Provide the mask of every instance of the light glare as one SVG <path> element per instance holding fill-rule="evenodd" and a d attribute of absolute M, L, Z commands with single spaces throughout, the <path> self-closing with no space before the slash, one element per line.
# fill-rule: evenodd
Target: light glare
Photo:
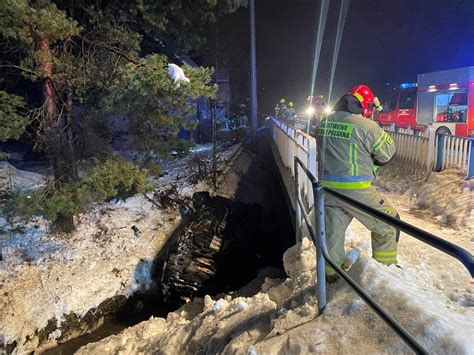
<path fill-rule="evenodd" d="M 315 112 L 315 108 L 311 106 L 306 109 L 306 114 L 311 115 L 313 115 Z"/>

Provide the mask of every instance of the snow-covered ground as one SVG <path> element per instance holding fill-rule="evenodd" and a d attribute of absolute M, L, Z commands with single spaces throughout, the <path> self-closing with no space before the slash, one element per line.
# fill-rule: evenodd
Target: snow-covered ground
<path fill-rule="evenodd" d="M 402 342 L 356 295 L 342 280 L 330 285 L 328 290 L 329 302 L 323 315 L 318 316 L 315 296 L 314 249 L 308 239 L 285 252 L 284 260 L 288 279 L 275 279 L 270 270 L 263 270 L 259 277 L 247 287 L 220 297 L 198 299 L 169 314 L 167 319 L 153 318 L 119 334 L 81 348 L 79 354 L 204 353 L 290 354 L 315 352 L 332 353 L 401 353 L 410 351 Z M 22 353 L 37 346 L 37 337 L 27 341 L 37 330 L 42 329 L 55 317 L 58 326 L 67 314 L 73 313 L 80 317 L 95 309 L 104 301 L 116 296 L 129 296 L 138 290 L 151 288 L 150 270 L 152 261 L 180 220 L 180 214 L 176 207 L 161 209 L 140 195 L 129 199 L 93 207 L 88 213 L 79 217 L 77 231 L 67 236 L 49 233 L 47 223 L 39 219 L 30 222 L 23 231 L 12 230 L 10 244 L 0 265 L 0 336 L 6 344 L 18 340 L 17 352 Z M 400 244 L 400 268 L 380 265 L 370 258 L 370 233 L 355 220 L 347 231 L 346 246 L 358 250 L 360 255 L 349 274 L 360 284 L 426 347 L 430 353 L 472 354 L 474 347 L 474 286 L 466 269 L 454 259 L 402 233 Z M 455 179 L 447 172 L 443 175 L 433 175 L 425 185 L 410 183 L 410 177 L 394 182 L 383 174 L 386 183 L 378 185 L 391 192 L 387 195 L 405 221 L 452 241 L 474 254 L 474 239 L 472 233 L 472 188 L 459 178 Z M 190 182 L 189 161 L 182 160 L 164 169 L 170 173 L 159 180 L 160 187 L 166 189 L 176 186 L 176 196 L 189 198 L 194 191 L 210 189 L 206 183 L 195 184 Z M 231 171 L 219 180 L 224 188 L 219 194 L 230 196 L 242 172 Z M 459 206 L 454 196 L 463 196 L 464 191 L 469 193 Z M 59 330 L 47 335 L 53 341 L 62 335 Z M 4 230 L 9 224 L 1 220 Z M 229 151 L 229 157 L 235 152 L 235 148 Z"/>
<path fill-rule="evenodd" d="M 401 166 L 388 164 L 380 169 L 375 184 L 387 191 L 403 195 L 400 197 L 408 205 L 415 209 L 425 212 L 429 216 L 435 217 L 440 225 L 449 225 L 455 227 L 466 228 L 473 228 L 474 224 L 474 179 L 469 180 L 465 180 L 464 174 L 459 171 L 454 169 L 450 169 L 440 172 L 433 172 L 427 177 L 421 177 L 408 173 Z"/>
<path fill-rule="evenodd" d="M 1 302 L 0 322 L 5 342 L 20 341 L 19 350 L 35 349 L 37 338 L 33 342 L 24 344 L 27 337 L 46 327 L 49 320 L 55 318 L 59 329 L 64 318 L 72 312 L 80 319 L 90 310 L 96 309 L 103 301 L 118 295 L 128 296 L 139 290 L 145 290 L 151 286 L 149 275 L 153 259 L 179 220 L 176 214 L 165 215 L 142 197 L 133 197 L 124 202 L 119 202 L 106 208 L 99 206 L 85 216 L 80 217 L 77 230 L 66 237 L 48 233 L 22 234 L 14 238 L 10 247 L 12 251 L 6 254 L 0 268 L 2 297 Z M 53 340 L 61 336 L 61 332 L 54 332 L 48 339 Z M 143 233 L 137 236 L 130 227 L 135 226 Z M 38 221 L 43 230 L 44 224 Z"/>
<path fill-rule="evenodd" d="M 77 228 L 71 235 L 50 233 L 48 222 L 40 218 L 33 219 L 25 225 L 18 221 L 12 226 L 10 222 L 0 217 L 1 232 L 8 236 L 7 245 L 3 245 L 2 252 L 3 259 L 0 264 L 0 346 L 17 342 L 16 352 L 20 354 L 37 348 L 39 338 L 46 336 L 53 343 L 63 335 L 59 329 L 66 317 L 72 314 L 78 319 L 95 310 L 105 301 L 118 296 L 128 297 L 138 291 L 145 291 L 153 287 L 150 273 L 154 259 L 181 220 L 178 203 L 174 204 L 172 200 L 166 200 L 171 206 L 159 208 L 141 194 L 127 199 L 93 206 L 75 220 Z M 211 190 L 207 181 L 195 182 L 189 161 L 196 158 L 192 155 L 164 167 L 167 175 L 159 179 L 157 192 L 171 190 L 171 198 L 179 198 L 181 202 L 190 199 L 195 191 Z M 233 146 L 221 155 L 222 162 L 231 159 L 240 146 Z M 51 332 L 40 331 L 52 322 L 57 329 Z M 29 180 L 31 176 L 14 170 L 15 174 Z M 209 149 L 204 149 L 202 159 L 209 153 Z"/>
<path fill-rule="evenodd" d="M 407 353 L 411 351 L 341 279 L 328 287 L 329 302 L 323 315 L 318 316 L 315 294 L 315 253 L 310 241 L 306 239 L 290 249 L 284 255 L 285 269 L 289 278 L 285 280 L 266 278 L 262 285 L 256 279 L 253 286 L 260 290 L 251 297 L 240 292 L 224 295 L 215 300 L 207 296 L 203 299 L 198 299 L 169 314 L 167 319 L 153 318 L 118 334 L 80 348 L 78 354 L 145 354 L 149 353 L 172 354 L 211 353 L 239 354 L 368 353 Z M 463 265 L 456 260 L 402 233 L 399 247 L 401 268 L 381 265 L 370 258 L 370 233 L 355 220 L 347 231 L 346 246 L 357 250 L 361 254 L 348 273 L 402 324 L 432 354 L 474 354 L 474 285 L 470 283 L 471 277 Z M 400 213 L 402 219 L 453 242 L 474 253 L 474 239 L 470 228 L 453 229 L 441 226 L 439 221 L 413 215 L 409 199 L 396 194 L 388 194 L 388 198 Z"/>
<path fill-rule="evenodd" d="M 0 161 L 0 190 L 5 189 L 14 189 L 18 188 L 27 189 L 33 189 L 37 188 L 43 184 L 47 180 L 43 175 L 33 172 L 16 169 L 15 167 L 6 161 Z"/>

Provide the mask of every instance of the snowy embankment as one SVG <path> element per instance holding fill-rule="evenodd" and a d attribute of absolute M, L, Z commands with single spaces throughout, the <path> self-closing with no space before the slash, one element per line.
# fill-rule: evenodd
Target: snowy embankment
<path fill-rule="evenodd" d="M 313 352 L 334 353 L 391 353 L 410 352 L 408 348 L 341 279 L 328 287 L 329 302 L 323 316 L 318 316 L 315 295 L 315 251 L 310 241 L 306 238 L 303 242 L 289 249 L 284 256 L 285 269 L 289 277 L 285 280 L 265 278 L 259 292 L 250 297 L 241 296 L 240 291 L 212 300 L 208 295 L 203 299 L 198 299 L 169 314 L 167 319 L 153 318 L 96 343 L 89 344 L 79 350 L 77 354 L 136 354 L 140 353 L 185 354 L 199 353 L 300 354 Z M 450 293 L 433 287 L 429 280 L 433 275 L 431 270 L 405 264 L 405 260 L 402 256 L 402 268 L 382 266 L 369 257 L 368 236 L 361 225 L 354 223 L 347 232 L 348 245 L 358 249 L 361 255 L 348 273 L 361 285 L 425 346 L 430 353 L 445 354 L 469 354 L 474 347 L 473 309 L 467 304 L 449 298 Z M 453 262 L 453 270 L 445 273 L 458 278 L 458 283 L 468 288 L 468 273 L 457 264 Z M 474 299 L 471 288 L 469 295 L 471 303 Z M 253 286 L 259 285 L 259 280 L 255 280 Z"/>
<path fill-rule="evenodd" d="M 78 354 L 136 354 L 140 353 L 185 354 L 199 353 L 300 354 L 313 352 L 334 353 L 410 353 L 409 349 L 377 315 L 341 280 L 328 286 L 328 304 L 323 316 L 318 316 L 315 294 L 315 250 L 306 238 L 302 243 L 290 248 L 284 255 L 285 270 L 288 276 L 286 280 L 266 278 L 262 283 L 258 278 L 251 286 L 257 290 L 253 295 L 240 291 L 219 296 L 213 301 L 209 296 L 196 300 L 169 314 L 166 319 L 152 318 L 118 334 L 80 348 Z M 370 232 L 354 220 L 346 233 L 346 248 L 358 250 L 360 256 L 348 273 L 432 354 L 471 354 L 474 347 L 474 285 L 468 272 L 460 262 L 402 233 L 399 245 L 399 267 L 381 265 L 371 258 Z M 389 194 L 388 198 L 405 221 L 453 242 L 474 254 L 474 240 L 470 226 L 453 229 L 413 215 L 409 202 L 404 196 Z"/>
<path fill-rule="evenodd" d="M 6 161 L 0 161 L 0 190 L 5 189 L 15 189 L 19 188 L 24 189 L 35 189 L 41 186 L 46 180 L 44 176 L 40 174 L 33 172 L 25 171 L 17 169 Z"/>
<path fill-rule="evenodd" d="M 407 200 L 407 203 L 420 210 L 427 212 L 441 223 L 456 227 L 467 227 L 472 228 L 474 225 L 474 179 L 469 180 L 465 180 L 464 174 L 454 169 L 450 169 L 440 172 L 432 172 L 428 178 L 422 178 L 406 172 L 402 167 L 390 164 L 381 168 L 375 183 L 386 191 L 403 195 L 403 198 Z"/>
<path fill-rule="evenodd" d="M 191 181 L 192 175 L 188 170 L 192 156 L 172 164 L 167 170 L 168 174 L 159 180 L 157 194 L 163 191 L 171 191 L 166 207 L 159 207 L 143 196 L 138 195 L 123 201 L 113 201 L 91 207 L 89 211 L 76 218 L 77 229 L 71 235 L 56 234 L 49 231 L 49 224 L 41 218 L 34 219 L 20 229 L 11 229 L 10 221 L 0 220 L 2 231 L 8 234 L 8 247 L 3 249 L 3 259 L 0 263 L 0 345 L 16 343 L 18 353 L 34 350 L 41 343 L 51 345 L 68 337 L 88 331 L 97 326 L 95 313 L 110 306 L 110 302 L 127 298 L 138 291 L 143 292 L 153 287 L 151 273 L 154 259 L 182 219 L 179 211 L 180 203 L 173 203 L 173 196 L 185 203 L 195 191 L 210 190 L 208 183 Z M 222 161 L 232 158 L 239 146 L 234 146 L 221 156 Z M 78 322 L 91 318 L 92 324 L 83 324 L 78 327 Z M 71 331 L 71 322 L 78 328 Z"/>
<path fill-rule="evenodd" d="M 17 340 L 18 350 L 32 350 L 45 340 L 61 339 L 62 334 L 61 330 L 46 330 L 47 325 L 54 328 L 67 328 L 68 324 L 61 324 L 72 312 L 79 321 L 89 312 L 94 313 L 104 301 L 122 295 L 126 297 L 139 290 L 150 289 L 150 272 L 153 259 L 180 218 L 174 213 L 164 214 L 142 197 L 133 197 L 124 202 L 118 202 L 114 205 L 96 207 L 86 215 L 79 218 L 77 230 L 66 237 L 48 233 L 44 221 L 38 220 L 34 221 L 40 226 L 37 233 L 27 233 L 35 228 L 27 228 L 26 233 L 15 237 L 12 241 L 11 252 L 4 256 L 6 260 L 1 263 L 1 289 L 4 296 L 0 302 L 1 307 L 0 322 L 6 344 Z M 131 227 L 133 226 L 144 232 L 137 234 Z M 26 341 L 27 337 L 33 338 L 31 342 Z"/>

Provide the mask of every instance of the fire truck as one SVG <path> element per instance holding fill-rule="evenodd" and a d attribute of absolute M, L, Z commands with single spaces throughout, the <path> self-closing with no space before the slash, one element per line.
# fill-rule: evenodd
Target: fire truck
<path fill-rule="evenodd" d="M 382 125 L 394 125 L 400 128 L 410 128 L 416 131 L 425 131 L 427 127 L 434 127 L 437 133 L 442 133 L 465 137 L 474 135 L 474 66 L 417 75 L 417 83 L 404 83 L 395 89 L 383 111 L 374 117 Z"/>

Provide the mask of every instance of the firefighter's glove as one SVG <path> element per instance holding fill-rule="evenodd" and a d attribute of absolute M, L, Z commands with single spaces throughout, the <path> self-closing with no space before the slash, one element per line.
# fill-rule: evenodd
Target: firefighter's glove
<path fill-rule="evenodd" d="M 376 98 L 375 96 L 374 101 L 374 105 L 377 112 L 377 113 L 382 112 L 383 108 L 377 96 Z"/>

